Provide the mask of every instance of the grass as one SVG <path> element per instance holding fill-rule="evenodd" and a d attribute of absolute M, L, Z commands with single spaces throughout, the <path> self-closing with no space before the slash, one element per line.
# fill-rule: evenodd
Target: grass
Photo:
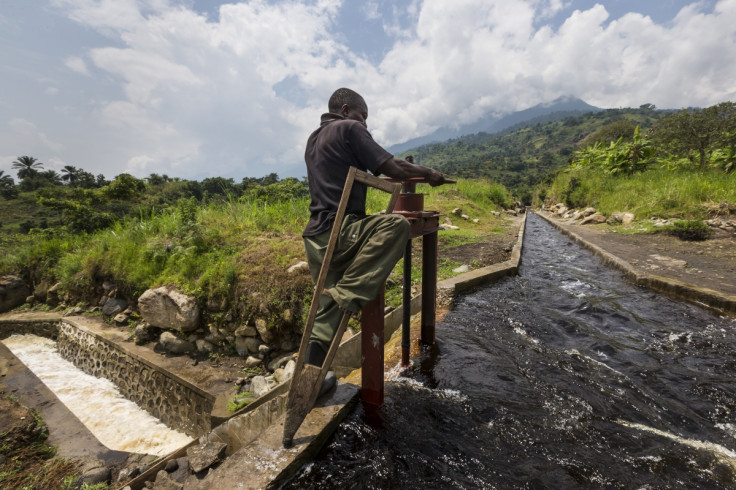
<path fill-rule="evenodd" d="M 0 274 L 20 275 L 33 284 L 60 282 L 60 295 L 66 302 L 97 301 L 101 281 L 112 280 L 123 295 L 135 299 L 147 289 L 164 285 L 174 285 L 181 291 L 196 296 L 202 306 L 209 302 L 225 305 L 225 312 L 205 312 L 204 323 L 222 327 L 224 322 L 245 323 L 257 316 L 266 320 L 270 328 L 282 324 L 281 314 L 288 309 L 293 318 L 303 318 L 311 296 L 312 280 L 307 274 L 287 275 L 286 268 L 305 259 L 301 233 L 308 219 L 309 198 L 300 196 L 269 201 L 247 194 L 239 199 L 222 199 L 201 204 L 192 198 L 179 200 L 168 212 L 149 210 L 141 215 L 120 220 L 107 229 L 91 234 L 78 234 L 41 232 L 30 235 L 0 235 L 9 252 L 0 256 Z M 425 194 L 425 209 L 439 211 L 443 217 L 450 217 L 462 229 L 439 233 L 440 257 L 443 249 L 477 241 L 503 230 L 505 219 L 490 215 L 512 202 L 504 187 L 484 180 L 460 180 L 456 183 L 433 188 L 425 184 L 418 185 L 417 191 Z M 375 213 L 385 209 L 389 198 L 388 194 L 370 188 L 367 201 L 367 213 Z M 451 216 L 453 208 L 460 208 L 472 218 L 479 218 L 479 224 Z M 402 274 L 400 264 L 392 275 L 400 296 Z M 449 277 L 457 263 L 440 267 L 440 278 Z M 418 263 L 413 268 L 416 283 L 420 281 L 421 267 Z"/>
<path fill-rule="evenodd" d="M 639 221 L 655 216 L 661 218 L 702 219 L 709 217 L 709 210 L 720 203 L 736 203 L 736 173 L 726 173 L 716 170 L 700 171 L 692 169 L 684 169 L 672 170 L 664 168 L 654 168 L 644 172 L 626 176 L 615 176 L 584 169 L 567 171 L 558 175 L 547 192 L 547 203 L 562 202 L 579 208 L 592 206 L 605 215 L 618 211 L 632 212 Z"/>

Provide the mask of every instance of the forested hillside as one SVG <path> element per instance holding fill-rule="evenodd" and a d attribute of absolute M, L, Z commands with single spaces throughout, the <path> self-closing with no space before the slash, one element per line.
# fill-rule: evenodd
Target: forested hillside
<path fill-rule="evenodd" d="M 403 155 L 413 155 L 416 162 L 438 169 L 453 177 L 473 178 L 484 177 L 499 182 L 508 188 L 516 198 L 527 204 L 531 203 L 533 188 L 550 172 L 568 165 L 573 152 L 586 143 L 586 139 L 604 127 L 617 123 L 626 129 L 620 136 L 631 138 L 635 126 L 639 125 L 645 133 L 657 120 L 673 111 L 660 111 L 648 103 L 637 109 L 612 109 L 584 114 L 549 122 L 557 116 L 553 114 L 539 117 L 495 134 L 480 133 L 459 138 L 440 144 L 429 144 L 404 152 Z"/>

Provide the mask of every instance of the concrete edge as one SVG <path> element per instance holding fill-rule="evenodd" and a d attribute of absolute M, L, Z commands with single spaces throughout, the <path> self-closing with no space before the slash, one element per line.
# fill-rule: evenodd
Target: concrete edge
<path fill-rule="evenodd" d="M 293 447 L 287 449 L 282 447 L 283 427 L 284 421 L 283 417 L 263 431 L 257 439 L 244 446 L 224 460 L 222 464 L 211 472 L 202 481 L 185 483 L 184 489 L 235 488 L 277 488 L 293 477 L 305 463 L 313 459 L 345 417 L 350 413 L 357 402 L 360 389 L 355 385 L 340 382 L 331 396 L 322 398 L 309 413 L 295 435 Z"/>
<path fill-rule="evenodd" d="M 128 355 L 133 358 L 151 368 L 157 370 L 161 368 L 154 363 L 127 348 L 126 344 L 111 337 L 107 337 L 100 333 L 91 329 L 74 319 L 74 316 L 60 318 L 60 323 L 65 322 L 88 334 L 101 340 L 113 344 Z M 173 372 L 167 369 L 164 374 L 180 384 L 185 386 L 210 401 L 214 404 L 217 397 L 197 386 Z"/>
<path fill-rule="evenodd" d="M 438 282 L 437 286 L 438 292 L 438 301 L 447 304 L 451 303 L 459 293 L 463 292 L 476 287 L 496 281 L 506 276 L 517 274 L 520 263 L 527 215 L 525 214 L 520 224 L 517 239 L 512 249 L 511 256 L 509 260 L 478 269 Z"/>
<path fill-rule="evenodd" d="M 626 277 L 636 284 L 668 295 L 677 299 L 685 300 L 694 303 L 713 309 L 721 313 L 736 314 L 736 297 L 710 289 L 697 286 L 672 279 L 646 273 L 639 270 L 626 261 L 587 241 L 577 234 L 541 213 L 535 213 L 577 243 L 591 251 L 603 260 L 604 264 L 611 266 L 623 272 Z"/>

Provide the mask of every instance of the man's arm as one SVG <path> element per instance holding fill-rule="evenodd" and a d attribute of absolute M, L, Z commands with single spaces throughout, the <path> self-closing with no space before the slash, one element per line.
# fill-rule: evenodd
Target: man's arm
<path fill-rule="evenodd" d="M 443 184 L 445 181 L 444 176 L 439 171 L 426 167 L 417 164 L 413 164 L 403 159 L 392 157 L 382 164 L 378 169 L 379 174 L 384 174 L 391 178 L 402 181 L 412 178 L 425 178 L 430 185 L 434 187 Z"/>

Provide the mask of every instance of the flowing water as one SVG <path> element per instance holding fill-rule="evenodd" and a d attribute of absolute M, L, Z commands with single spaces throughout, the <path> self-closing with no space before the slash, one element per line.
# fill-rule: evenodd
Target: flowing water
<path fill-rule="evenodd" d="M 190 442 L 191 438 L 185 434 L 169 428 L 135 404 L 123 397 L 117 388 L 111 381 L 86 374 L 61 357 L 53 340 L 33 335 L 13 335 L 3 341 L 7 348 L 36 375 L 94 435 L 99 441 L 110 449 L 122 451 L 160 456 L 168 454 Z"/>
<path fill-rule="evenodd" d="M 436 327 L 438 348 L 421 356 L 407 371 L 392 373 L 386 385 L 386 402 L 377 414 L 367 414 L 361 406 L 342 424 L 315 462 L 306 466 L 286 488 L 374 488 L 378 489 L 481 488 L 736 488 L 736 321 L 632 285 L 618 272 L 604 267 L 600 260 L 568 239 L 536 215 L 529 215 L 520 274 L 464 296 Z"/>

